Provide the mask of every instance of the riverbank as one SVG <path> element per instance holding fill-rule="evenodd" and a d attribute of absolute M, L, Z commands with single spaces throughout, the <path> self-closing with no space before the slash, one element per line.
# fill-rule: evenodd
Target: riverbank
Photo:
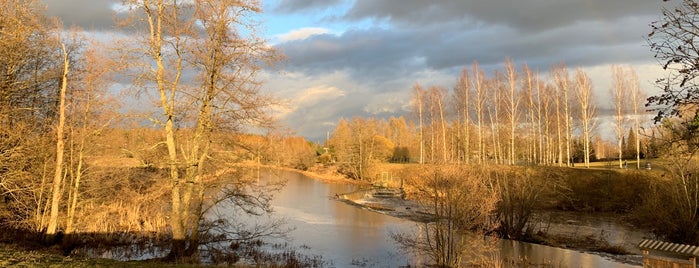
<path fill-rule="evenodd" d="M 0 243 L 0 267 L 76 267 L 80 268 L 85 267 L 133 267 L 150 268 L 161 267 L 184 268 L 207 267 L 203 265 L 187 264 L 181 264 L 153 261 L 120 261 L 109 259 L 97 258 L 78 256 L 64 256 L 59 247 L 34 247 L 25 245 Z"/>

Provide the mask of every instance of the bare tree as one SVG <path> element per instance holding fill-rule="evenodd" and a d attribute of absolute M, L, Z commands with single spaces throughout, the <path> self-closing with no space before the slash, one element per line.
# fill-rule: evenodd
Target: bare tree
<path fill-rule="evenodd" d="M 508 158 L 509 165 L 515 165 L 515 132 L 518 121 L 519 99 L 519 93 L 517 89 L 517 85 L 518 75 L 513 62 L 510 58 L 507 58 L 505 65 L 508 85 L 508 89 L 506 92 L 506 96 L 505 101 L 507 105 L 506 113 L 509 120 L 510 134 L 510 140 Z"/>
<path fill-rule="evenodd" d="M 68 176 L 69 180 L 68 187 L 67 214 L 65 230 L 66 235 L 75 231 L 76 214 L 81 196 L 81 186 L 85 178 L 86 168 L 85 158 L 95 151 L 95 137 L 107 128 L 117 116 L 114 112 L 108 112 L 118 110 L 114 100 L 110 100 L 106 97 L 105 91 L 114 70 L 119 68 L 103 53 L 105 46 L 93 41 L 82 54 L 82 66 L 78 68 L 82 73 L 79 79 L 80 87 L 75 89 L 70 100 L 71 111 L 69 129 L 69 155 Z"/>
<path fill-rule="evenodd" d="M 478 163 L 483 163 L 485 157 L 484 134 L 483 128 L 485 123 L 484 118 L 485 107 L 487 99 L 486 78 L 483 70 L 478 67 L 478 64 L 475 60 L 472 67 L 474 76 L 475 105 L 475 110 L 477 119 L 478 133 Z"/>
<path fill-rule="evenodd" d="M 417 111 L 418 117 L 418 131 L 420 152 L 419 161 L 420 165 L 424 163 L 424 139 L 423 110 L 424 100 L 426 93 L 424 89 L 420 85 L 416 83 L 413 87 L 413 103 L 414 107 Z"/>
<path fill-rule="evenodd" d="M 558 92 L 562 95 L 559 95 L 559 103 L 562 105 L 563 113 L 561 116 L 563 116 L 564 128 L 565 147 L 566 157 L 565 162 L 567 166 L 571 166 L 571 153 L 572 131 L 571 112 L 569 106 L 569 88 L 570 90 L 569 81 L 569 77 L 568 72 L 564 65 L 559 66 L 554 66 L 552 71 L 554 75 L 554 79 L 557 87 L 558 87 Z"/>
<path fill-rule="evenodd" d="M 503 159 L 501 152 L 500 133 L 500 115 L 499 113 L 501 104 L 501 95 L 503 90 L 504 92 L 504 87 L 502 83 L 502 75 L 496 71 L 495 75 L 492 79 L 488 84 L 490 87 L 489 94 L 488 98 L 491 102 L 487 109 L 491 127 L 492 150 L 495 163 L 500 164 Z"/>
<path fill-rule="evenodd" d="M 64 136 L 66 116 L 66 93 L 68 85 L 68 77 L 70 65 L 66 46 L 63 42 L 61 45 L 63 54 L 63 66 L 59 99 L 58 121 L 56 129 L 57 136 L 56 143 L 56 160 L 52 188 L 49 222 L 46 231 L 47 239 L 53 239 L 58 229 L 58 223 L 59 203 L 62 195 L 61 188 L 63 181 L 63 162 L 65 141 Z"/>
<path fill-rule="evenodd" d="M 527 119 L 529 124 L 530 137 L 528 147 L 528 156 L 530 163 L 540 163 L 540 151 L 539 142 L 540 138 L 539 131 L 540 127 L 539 122 L 537 119 L 537 113 L 540 117 L 540 107 L 541 105 L 539 100 L 540 96 L 538 95 L 539 87 L 539 83 L 534 76 L 528 66 L 525 63 L 522 68 L 525 76 L 524 86 L 526 95 L 528 101 L 527 110 L 529 114 Z"/>
<path fill-rule="evenodd" d="M 664 7 L 662 11 L 662 19 L 651 23 L 652 31 L 647 35 L 651 50 L 660 63 L 663 69 L 668 71 L 667 77 L 658 79 L 656 83 L 663 91 L 663 93 L 649 98 L 647 105 L 658 111 L 654 121 L 659 122 L 666 116 L 679 116 L 687 106 L 696 106 L 699 102 L 699 87 L 696 79 L 699 74 L 697 66 L 699 48 L 697 47 L 698 39 L 696 34 L 699 30 L 699 26 L 696 22 L 699 15 L 699 4 L 692 0 L 680 0 L 679 5 L 672 7 Z"/>
<path fill-rule="evenodd" d="M 611 98 L 615 112 L 614 116 L 616 125 L 615 132 L 617 136 L 617 144 L 619 169 L 623 167 L 623 151 L 624 123 L 627 103 L 625 101 L 628 95 L 625 73 L 623 68 L 619 66 L 612 66 L 612 77 L 613 75 L 612 86 L 610 89 Z"/>
<path fill-rule="evenodd" d="M 499 170 L 495 172 L 490 181 L 492 187 L 499 195 L 499 199 L 497 213 L 499 220 L 499 226 L 498 230 L 501 236 L 510 239 L 518 239 L 523 237 L 527 232 L 531 231 L 530 221 L 535 208 L 541 201 L 545 193 L 552 190 L 561 184 L 560 179 L 551 172 L 544 172 L 538 175 L 533 169 L 525 168 L 526 169 L 508 170 Z"/>
<path fill-rule="evenodd" d="M 0 158 L 0 194 L 10 201 L 7 206 L 7 219 L 5 223 L 14 227 L 30 229 L 39 232 L 45 232 L 49 218 L 52 183 L 48 172 L 54 170 L 56 150 L 45 150 L 57 146 L 55 133 L 58 123 L 61 87 L 60 83 L 64 67 L 63 55 L 57 36 L 59 23 L 49 20 L 43 13 L 43 8 L 40 2 L 35 0 L 22 1 L 14 0 L 1 0 L 0 5 L 0 81 Z"/>
<path fill-rule="evenodd" d="M 395 234 L 391 235 L 403 250 L 426 256 L 439 267 L 459 267 L 463 265 L 464 258 L 468 253 L 481 254 L 492 246 L 483 237 L 484 233 L 492 231 L 496 226 L 492 218 L 497 200 L 497 194 L 488 187 L 488 180 L 485 173 L 474 167 L 449 165 L 436 167 L 422 168 L 407 180 L 418 189 L 417 200 L 424 209 L 431 212 L 432 218 L 429 222 L 420 225 L 420 230 L 418 234 L 411 233 Z"/>
<path fill-rule="evenodd" d="M 457 113 L 461 119 L 463 127 L 463 135 L 462 139 L 463 147 L 463 157 L 466 164 L 470 162 L 471 146 L 470 139 L 470 126 L 471 122 L 470 115 L 470 101 L 471 79 L 467 68 L 463 68 L 460 76 L 454 89 L 454 93 L 456 102 Z"/>
<path fill-rule="evenodd" d="M 556 106 L 552 107 L 556 109 L 555 116 L 558 115 L 557 99 L 555 96 L 556 91 L 555 88 L 548 85 L 538 87 L 540 99 L 542 105 L 540 111 L 542 115 L 539 119 L 539 122 L 543 122 L 541 133 L 543 133 L 542 141 L 544 146 L 545 146 L 544 163 L 551 164 L 555 162 L 556 158 L 555 152 L 560 151 L 560 131 L 556 131 L 556 135 L 551 134 L 551 125 L 553 125 L 552 119 L 551 104 L 552 98 Z M 553 143 L 554 137 L 558 138 L 558 142 Z M 554 144 L 558 146 L 559 150 L 555 150 Z M 560 119 L 556 116 L 556 123 Z M 559 130 L 558 124 L 556 124 L 557 130 Z"/>
<path fill-rule="evenodd" d="M 125 3 L 135 15 L 145 20 L 145 24 L 135 24 L 135 27 L 146 25 L 144 33 L 145 39 L 141 49 L 146 61 L 141 67 L 145 69 L 141 85 L 147 88 L 153 85 L 160 102 L 161 115 L 153 119 L 160 122 L 164 131 L 171 185 L 171 210 L 170 223 L 173 237 L 171 251 L 168 257 L 174 259 L 193 255 L 198 247 L 199 224 L 203 216 L 203 201 L 206 179 L 214 179 L 229 173 L 224 169 L 217 169 L 210 164 L 212 135 L 217 131 L 235 131 L 248 124 L 266 126 L 270 119 L 264 114 L 265 108 L 272 104 L 272 100 L 260 93 L 260 83 L 255 76 L 263 66 L 274 62 L 279 56 L 261 39 L 256 37 L 255 24 L 248 21 L 249 17 L 261 11 L 256 1 L 236 1 L 230 0 L 181 2 L 160 0 L 130 0 Z M 183 136 L 179 142 L 174 120 L 179 116 L 193 129 L 191 137 Z M 184 71 L 191 71 L 199 74 L 197 78 L 190 80 L 183 80 Z M 196 107 L 194 111 L 188 111 L 187 107 Z"/>
<path fill-rule="evenodd" d="M 634 130 L 636 131 L 636 139 L 635 143 L 636 157 L 636 164 L 638 170 L 641 166 L 640 156 L 641 152 L 640 139 L 640 129 L 641 129 L 639 117 L 643 116 L 642 115 L 641 108 L 643 102 L 645 98 L 645 94 L 642 92 L 637 74 L 633 68 L 629 67 L 627 71 L 628 75 L 628 79 L 630 94 L 631 103 L 633 111 Z"/>
<path fill-rule="evenodd" d="M 429 94 L 431 102 L 437 105 L 433 107 L 434 113 L 431 117 L 432 121 L 431 125 L 434 126 L 435 125 L 434 118 L 435 118 L 439 115 L 439 122 L 441 129 L 441 137 L 442 163 L 447 163 L 448 159 L 448 153 L 446 137 L 447 135 L 447 124 L 445 116 L 444 102 L 444 98 L 446 95 L 445 89 L 441 87 L 429 87 Z M 435 154 L 434 151 L 436 141 L 434 139 L 434 129 L 432 129 L 432 154 Z"/>
<path fill-rule="evenodd" d="M 585 167 L 589 167 L 590 161 L 590 153 L 591 133 L 593 129 L 593 122 L 596 110 L 593 101 L 593 93 L 591 81 L 589 77 L 581 68 L 576 71 L 576 78 L 577 86 L 576 95 L 580 105 L 584 152 L 584 161 Z"/>

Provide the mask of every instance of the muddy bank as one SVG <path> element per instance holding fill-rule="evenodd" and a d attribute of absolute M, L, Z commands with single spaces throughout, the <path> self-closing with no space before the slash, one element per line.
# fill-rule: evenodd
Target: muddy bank
<path fill-rule="evenodd" d="M 335 195 L 335 199 L 341 202 L 379 213 L 412 221 L 419 222 L 428 222 L 431 218 L 430 213 L 420 208 L 416 201 L 406 199 L 396 198 L 379 198 L 371 196 L 371 189 L 366 189 L 347 194 L 348 193 Z M 355 196 L 359 194 L 359 199 Z"/>
<path fill-rule="evenodd" d="M 623 215 L 610 213 L 594 213 L 574 212 L 552 211 L 539 211 L 534 215 L 532 228 L 535 233 L 540 233 L 545 234 L 555 239 L 564 240 L 557 243 L 553 240 L 554 246 L 566 248 L 579 248 L 575 244 L 569 245 L 565 240 L 575 242 L 574 239 L 596 242 L 594 246 L 607 244 L 613 247 L 618 247 L 630 254 L 641 254 L 641 251 L 636 247 L 641 240 L 645 238 L 653 238 L 653 236 L 649 231 L 636 228 L 629 223 L 623 220 Z"/>

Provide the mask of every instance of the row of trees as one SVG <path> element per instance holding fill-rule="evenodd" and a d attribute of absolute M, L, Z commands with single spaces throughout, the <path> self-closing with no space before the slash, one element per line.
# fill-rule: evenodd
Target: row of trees
<path fill-rule="evenodd" d="M 597 107 L 590 78 L 582 69 L 578 69 L 572 74 L 562 65 L 552 67 L 550 80 L 544 79 L 525 64 L 518 71 L 512 60 L 506 59 L 504 71 L 496 70 L 492 77 L 488 77 L 475 61 L 470 69 L 464 68 L 451 93 L 440 87 L 423 88 L 419 83 L 414 86 L 412 99 L 413 113 L 417 116 L 420 145 L 420 163 L 431 162 L 452 162 L 479 163 L 492 162 L 504 164 L 526 163 L 552 165 L 570 165 L 576 161 L 589 165 L 597 122 Z M 618 113 L 617 127 L 622 131 L 628 126 L 627 119 L 634 118 L 636 123 L 642 115 L 642 97 L 635 72 L 630 68 L 625 72 L 618 72 L 614 86 L 621 94 L 619 99 L 628 99 L 628 91 L 637 101 L 615 103 Z M 583 159 L 574 159 L 572 149 L 575 139 L 581 139 L 583 147 Z M 641 155 L 639 146 L 636 155 Z M 627 104 L 632 104 L 631 109 L 627 108 Z M 633 129 L 638 131 L 637 124 Z M 616 70 L 621 67 L 612 67 Z"/>
<path fill-rule="evenodd" d="M 614 78 L 610 90 L 613 96 L 614 117 L 618 142 L 616 148 L 618 155 L 595 155 L 595 150 L 599 153 L 609 151 L 606 144 L 596 132 L 597 122 L 597 107 L 590 78 L 583 70 L 579 69 L 572 74 L 563 66 L 554 66 L 551 70 L 551 79 L 546 80 L 523 64 L 520 71 L 509 58 L 505 64 L 505 71 L 495 70 L 493 77 L 487 77 L 476 61 L 470 68 L 464 68 L 452 91 L 436 86 L 425 88 L 418 84 L 413 87 L 411 103 L 414 121 L 402 117 L 385 120 L 355 118 L 351 120 L 341 119 L 328 142 L 339 162 L 347 164 L 353 178 L 366 178 L 365 169 L 374 161 L 399 161 L 406 160 L 421 163 L 486 163 L 509 164 L 571 165 L 575 162 L 581 162 L 588 167 L 591 160 L 598 158 L 618 159 L 620 168 L 624 159 L 635 158 L 639 160 L 642 155 L 649 155 L 647 142 L 643 148 L 639 129 L 643 119 L 642 94 L 635 71 L 631 68 L 611 67 Z M 633 137 L 634 149 L 631 157 L 623 135 L 630 129 L 629 138 Z"/>

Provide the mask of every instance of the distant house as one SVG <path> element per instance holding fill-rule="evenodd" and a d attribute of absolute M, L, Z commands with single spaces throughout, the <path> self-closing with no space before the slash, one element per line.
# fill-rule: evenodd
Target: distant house
<path fill-rule="evenodd" d="M 643 267 L 662 268 L 696 268 L 696 261 L 699 256 L 699 247 L 695 246 L 659 241 L 645 239 L 638 244 L 638 247 L 643 251 Z"/>

